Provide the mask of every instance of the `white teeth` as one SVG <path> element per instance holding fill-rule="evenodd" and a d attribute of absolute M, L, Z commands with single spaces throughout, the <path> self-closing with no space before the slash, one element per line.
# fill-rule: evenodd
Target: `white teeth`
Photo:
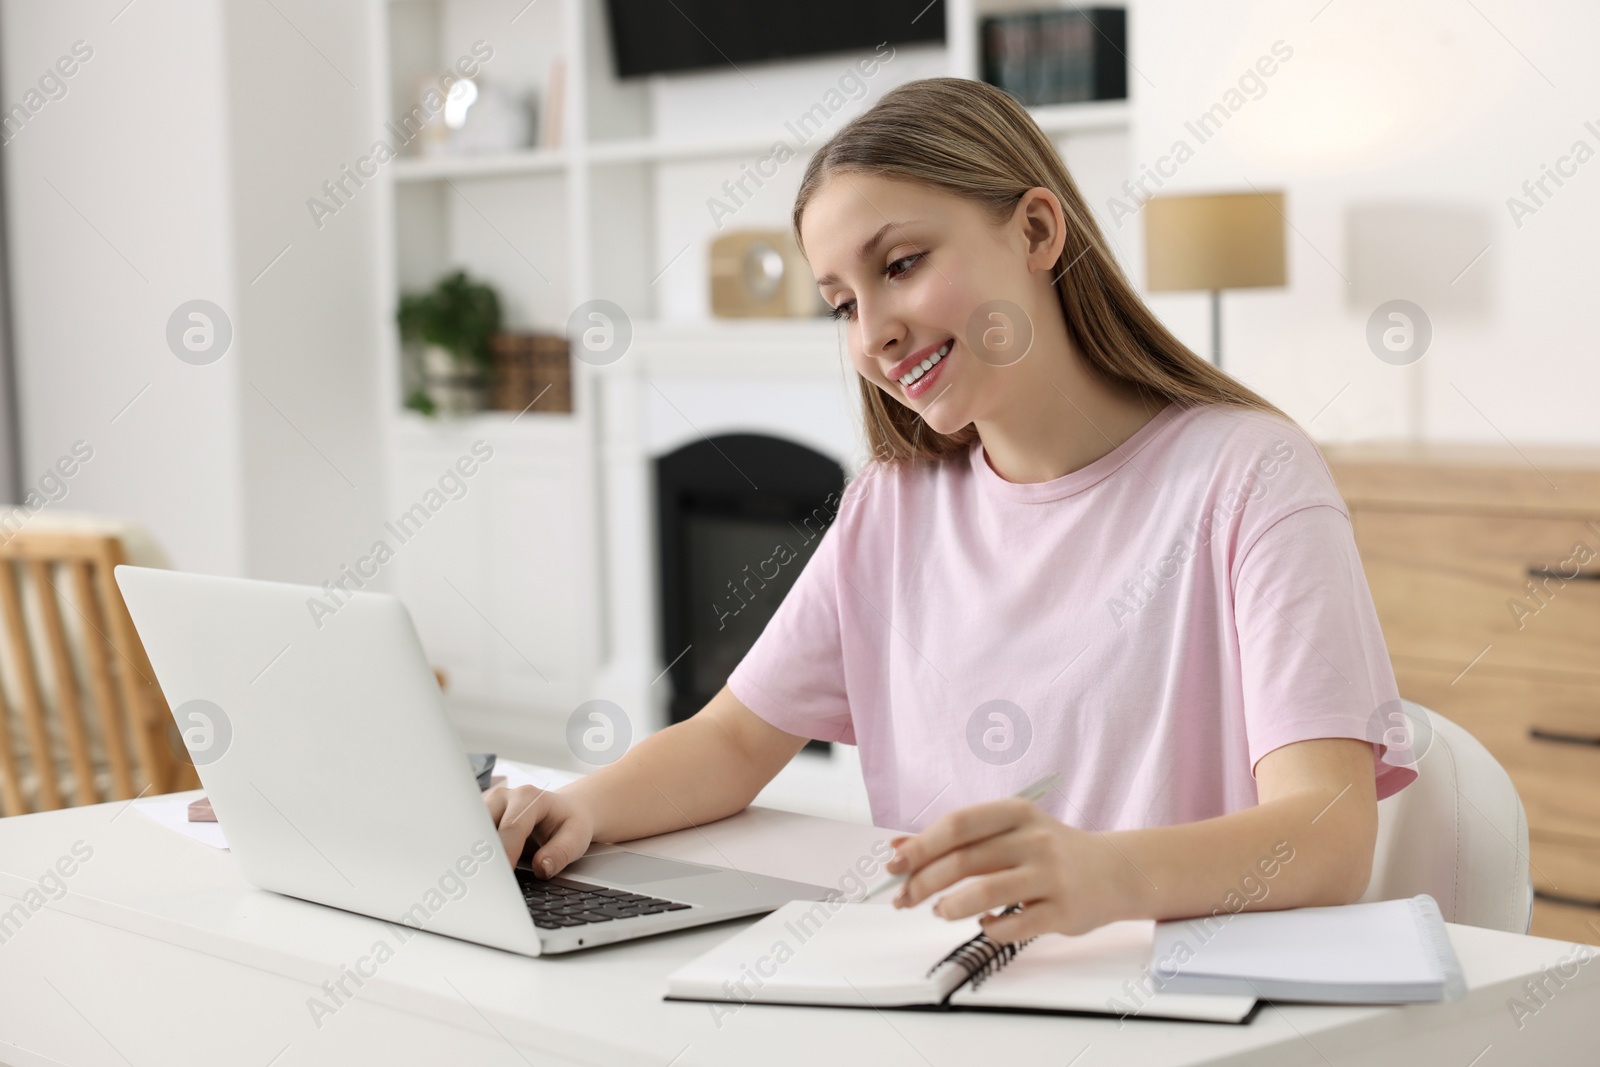
<path fill-rule="evenodd" d="M 902 385 L 907 386 L 913 383 L 926 373 L 950 351 L 951 342 L 948 341 L 935 352 L 898 379 Z"/>

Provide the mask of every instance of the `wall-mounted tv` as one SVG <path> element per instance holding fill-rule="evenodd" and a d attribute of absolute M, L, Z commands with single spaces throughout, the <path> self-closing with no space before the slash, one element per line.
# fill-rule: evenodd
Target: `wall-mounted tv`
<path fill-rule="evenodd" d="M 612 50 L 618 77 L 627 78 L 657 73 L 691 71 L 842 52 L 871 50 L 884 41 L 892 45 L 945 41 L 944 0 L 784 0 L 607 0 Z"/>

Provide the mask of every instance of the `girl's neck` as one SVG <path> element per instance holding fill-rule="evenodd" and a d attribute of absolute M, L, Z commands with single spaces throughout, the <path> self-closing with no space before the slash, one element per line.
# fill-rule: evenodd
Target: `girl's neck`
<path fill-rule="evenodd" d="M 973 420 L 990 466 L 1002 479 L 1020 484 L 1054 480 L 1081 469 L 1114 451 L 1159 413 L 1165 402 L 1144 398 L 1131 388 L 1110 383 L 1095 373 L 1068 343 L 1065 358 L 1024 359 L 1007 371 L 1020 373 L 1008 383 L 1004 411 L 994 418 Z"/>

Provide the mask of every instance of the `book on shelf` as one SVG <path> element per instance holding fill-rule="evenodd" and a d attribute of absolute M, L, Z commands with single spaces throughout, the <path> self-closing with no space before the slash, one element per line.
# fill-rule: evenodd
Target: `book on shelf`
<path fill-rule="evenodd" d="M 569 340 L 563 335 L 501 332 L 492 336 L 490 342 L 493 367 L 490 409 L 504 411 L 573 412 Z"/>
<path fill-rule="evenodd" d="M 551 62 L 539 125 L 537 145 L 543 148 L 555 148 L 561 145 L 563 136 L 562 119 L 565 109 L 565 77 L 566 73 L 564 59 L 558 57 Z"/>

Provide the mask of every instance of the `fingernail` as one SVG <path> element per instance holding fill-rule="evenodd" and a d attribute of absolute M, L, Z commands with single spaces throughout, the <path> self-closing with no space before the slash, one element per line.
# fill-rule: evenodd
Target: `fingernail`
<path fill-rule="evenodd" d="M 550 874 L 553 865 L 551 860 L 547 858 L 541 861 L 540 866 L 543 873 L 547 876 Z"/>

